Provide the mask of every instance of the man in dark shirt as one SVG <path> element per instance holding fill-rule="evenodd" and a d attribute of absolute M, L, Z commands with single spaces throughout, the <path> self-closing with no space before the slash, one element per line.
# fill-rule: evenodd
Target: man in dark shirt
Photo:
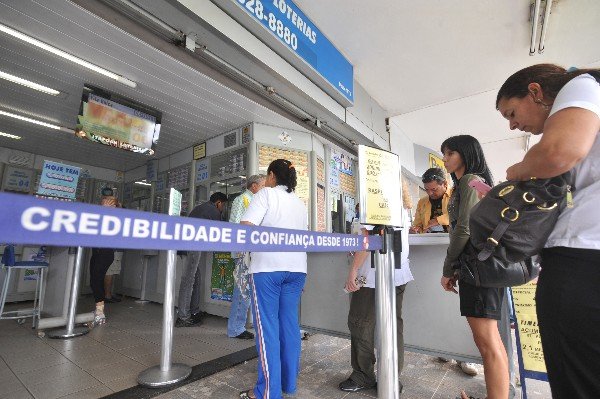
<path fill-rule="evenodd" d="M 189 251 L 187 257 L 186 262 L 180 284 L 178 303 L 178 316 L 175 325 L 177 327 L 188 327 L 201 323 L 201 314 L 199 306 L 200 300 L 200 284 L 201 274 L 199 270 L 200 266 L 206 263 L 206 252 Z M 222 192 L 215 192 L 211 196 L 209 201 L 196 207 L 190 212 L 189 217 L 213 220 L 222 220 L 222 213 L 228 197 Z"/>

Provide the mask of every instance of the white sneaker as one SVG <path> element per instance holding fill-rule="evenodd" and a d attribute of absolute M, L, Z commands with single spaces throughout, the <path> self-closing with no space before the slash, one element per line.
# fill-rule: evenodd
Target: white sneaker
<path fill-rule="evenodd" d="M 471 376 L 475 376 L 478 374 L 478 370 L 474 363 L 460 362 L 458 362 L 458 364 L 464 373 Z"/>

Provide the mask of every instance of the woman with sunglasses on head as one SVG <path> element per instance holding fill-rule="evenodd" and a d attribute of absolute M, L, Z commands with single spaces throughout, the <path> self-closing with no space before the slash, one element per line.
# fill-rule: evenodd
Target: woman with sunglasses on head
<path fill-rule="evenodd" d="M 508 168 L 507 180 L 527 180 L 533 177 L 550 178 L 571 171 L 574 189 L 571 205 L 563 209 L 542 253 L 542 270 L 537 284 L 536 303 L 541 340 L 553 398 L 600 398 L 600 221 L 597 204 L 600 190 L 600 69 L 570 70 L 551 64 L 538 64 L 523 69 L 510 76 L 499 90 L 495 107 L 509 122 L 511 130 L 517 129 L 542 136 L 539 142 L 528 151 L 522 161 Z"/>
<path fill-rule="evenodd" d="M 445 168 L 451 175 L 454 187 L 448 206 L 450 242 L 444 264 L 441 284 L 444 290 L 460 294 L 460 314 L 466 317 L 476 345 L 483 359 L 485 379 L 488 399 L 507 399 L 509 392 L 509 374 L 507 354 L 499 333 L 497 321 L 501 319 L 501 307 L 505 289 L 476 287 L 460 279 L 459 270 L 455 269 L 460 255 L 469 241 L 469 216 L 471 209 L 479 200 L 477 191 L 469 186 L 470 181 L 478 180 L 492 187 L 493 181 L 480 144 L 475 138 L 469 135 L 458 135 L 446 139 L 441 146 Z M 467 395 L 462 391 L 461 397 L 468 399 Z M 459 281 L 459 291 L 455 290 Z"/>
<path fill-rule="evenodd" d="M 300 369 L 300 355 L 301 343 L 298 313 L 299 302 L 306 278 L 307 268 L 307 252 L 252 252 L 249 269 L 252 297 L 251 304 L 256 330 L 256 345 L 259 353 L 258 378 L 254 388 L 240 393 L 240 398 L 281 399 L 283 390 L 286 394 L 296 393 L 296 382 Z M 242 224 L 302 230 L 308 230 L 308 215 L 306 207 L 295 193 L 297 182 L 296 169 L 289 160 L 277 159 L 269 164 L 264 188 L 256 193 L 246 212 L 241 219 Z"/>

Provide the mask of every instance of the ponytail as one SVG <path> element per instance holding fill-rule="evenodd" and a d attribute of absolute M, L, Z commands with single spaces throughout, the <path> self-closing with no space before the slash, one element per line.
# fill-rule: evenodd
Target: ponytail
<path fill-rule="evenodd" d="M 289 193 L 294 192 L 297 184 L 297 175 L 296 170 L 294 166 L 290 161 L 283 159 L 278 159 L 271 162 L 267 170 L 267 174 L 273 172 L 277 182 L 277 185 L 283 185 L 287 186 L 287 192 Z"/>

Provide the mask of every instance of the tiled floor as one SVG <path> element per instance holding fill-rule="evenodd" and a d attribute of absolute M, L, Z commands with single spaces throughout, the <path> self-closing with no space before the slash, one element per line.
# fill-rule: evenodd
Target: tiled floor
<path fill-rule="evenodd" d="M 143 305 L 129 299 L 119 304 L 107 304 L 108 324 L 94 329 L 88 335 L 70 340 L 54 340 L 40 337 L 26 324 L 22 326 L 11 320 L 0 320 L 0 399 L 39 398 L 98 398 L 134 386 L 139 372 L 160 362 L 162 306 L 151 303 Z M 337 384 L 348 376 L 350 371 L 349 340 L 322 335 L 315 335 L 303 342 L 302 368 L 295 397 L 304 399 L 321 398 L 333 399 L 340 398 L 376 398 L 377 392 L 372 390 L 355 393 L 345 393 L 337 390 Z M 485 387 L 482 373 L 475 377 L 465 376 L 454 363 L 441 363 L 436 358 L 407 352 L 405 356 L 405 365 L 401 380 L 405 387 L 401 398 L 455 398 L 462 388 L 475 397 L 485 397 Z M 255 342 L 233 340 L 226 337 L 226 320 L 218 317 L 208 317 L 202 326 L 175 330 L 173 361 L 193 366 L 253 346 Z M 189 384 L 162 395 L 162 399 L 218 398 L 237 398 L 240 391 L 251 387 L 255 381 L 257 361 L 253 360 Z M 528 380 L 528 397 L 533 398 L 551 398 L 547 383 Z M 92 306 L 90 297 L 81 301 L 82 308 Z"/>
<path fill-rule="evenodd" d="M 346 393 L 338 390 L 337 385 L 350 374 L 350 345 L 349 340 L 322 335 L 315 335 L 303 342 L 302 359 L 302 369 L 298 382 L 298 390 L 296 394 L 288 397 L 307 399 L 358 399 L 377 398 L 377 393 L 374 389 L 357 393 Z M 455 398 L 463 388 L 473 397 L 485 398 L 485 385 L 481 365 L 479 375 L 475 377 L 466 376 L 455 363 L 442 363 L 430 356 L 407 352 L 405 356 L 405 366 L 401 378 L 404 388 L 401 398 L 406 399 L 430 399 Z M 162 399 L 223 398 L 238 398 L 239 392 L 253 386 L 256 379 L 257 360 L 253 360 L 201 380 L 194 382 L 158 397 Z M 528 380 L 528 398 L 550 398 L 549 386 L 545 383 Z M 514 398 L 521 398 L 520 391 Z"/>
<path fill-rule="evenodd" d="M 94 328 L 88 335 L 67 340 L 55 340 L 44 337 L 40 338 L 28 322 L 21 326 L 12 320 L 0 320 L 0 399 L 35 398 L 45 399 L 62 398 L 98 398 L 136 385 L 137 375 L 145 369 L 160 363 L 162 306 L 153 303 L 141 304 L 126 299 L 123 303 L 105 305 L 108 321 L 106 325 Z M 226 337 L 226 319 L 209 316 L 201 326 L 175 329 L 173 361 L 193 366 L 253 346 L 253 341 L 232 340 Z M 92 299 L 83 297 L 79 309 L 92 308 Z M 27 306 L 19 304 L 9 306 L 17 308 Z"/>

